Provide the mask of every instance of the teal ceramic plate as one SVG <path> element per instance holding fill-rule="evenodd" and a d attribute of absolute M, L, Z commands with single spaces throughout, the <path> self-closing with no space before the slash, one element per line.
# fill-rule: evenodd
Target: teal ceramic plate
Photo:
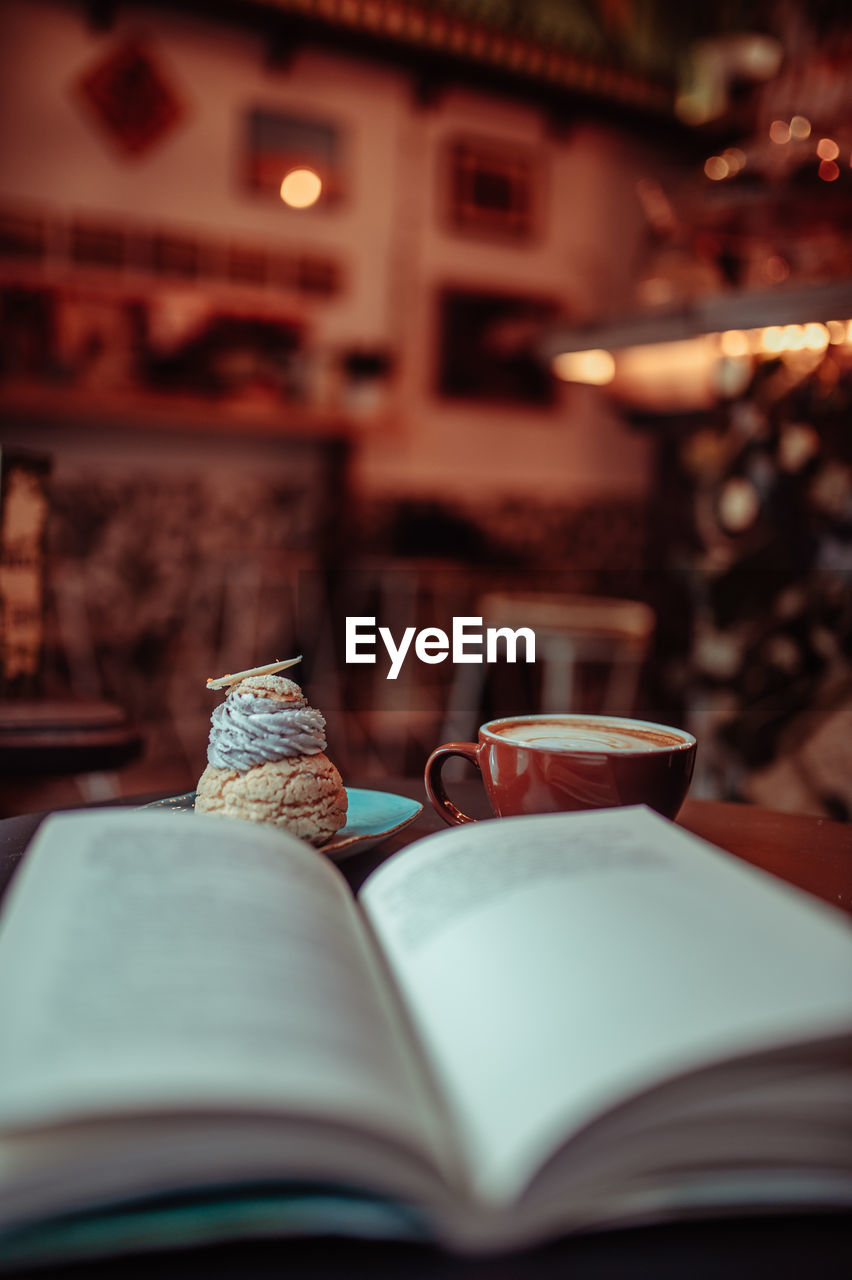
<path fill-rule="evenodd" d="M 357 788 L 346 788 L 348 803 L 347 823 L 321 850 L 334 860 L 369 848 L 408 826 L 422 811 L 423 805 L 405 797 L 390 793 Z M 150 803 L 146 808 L 177 812 L 193 812 L 196 793 L 189 792 Z"/>

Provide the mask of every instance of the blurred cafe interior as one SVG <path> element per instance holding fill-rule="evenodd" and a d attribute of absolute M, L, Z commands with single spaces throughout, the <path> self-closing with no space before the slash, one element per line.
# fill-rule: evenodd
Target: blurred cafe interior
<path fill-rule="evenodd" d="M 417 778 L 431 748 L 509 711 L 600 710 L 683 726 L 700 739 L 693 794 L 851 820 L 852 793 L 852 25 L 846 0 L 759 0 L 697 5 L 651 0 L 180 0 L 5 0 L 0 7 L 0 493 L 0 813 L 9 814 L 107 798 L 191 791 L 203 767 L 213 696 L 205 678 L 302 653 L 298 678 L 328 721 L 329 751 L 347 779 Z M 450 628 L 458 615 L 536 628 L 537 663 L 405 665 L 393 682 L 381 650 L 375 666 L 345 662 L 344 619 L 370 616 L 399 636 L 407 626 Z"/>

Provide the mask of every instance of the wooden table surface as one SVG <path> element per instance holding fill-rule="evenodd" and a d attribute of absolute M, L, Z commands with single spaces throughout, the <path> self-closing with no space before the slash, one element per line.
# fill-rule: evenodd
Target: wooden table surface
<path fill-rule="evenodd" d="M 754 806 L 688 798 L 678 818 L 679 824 L 710 842 L 852 914 L 852 826 L 809 815 L 782 813 Z M 446 823 L 432 810 L 420 780 L 394 778 L 386 781 L 357 780 L 353 785 L 403 794 L 424 803 L 424 810 L 412 825 L 375 848 L 347 859 L 341 866 L 350 884 L 357 889 L 369 873 L 394 851 L 427 834 L 443 829 Z M 5 888 L 30 839 L 46 814 L 26 814 L 0 820 L 0 895 Z M 489 816 L 483 792 L 478 780 L 463 780 L 450 788 L 465 810 L 478 817 Z"/>
<path fill-rule="evenodd" d="M 809 815 L 782 813 L 750 805 L 687 799 L 678 818 L 679 824 L 702 838 L 852 914 L 852 826 Z M 350 859 L 343 867 L 349 881 L 356 888 L 371 871 L 392 852 L 420 837 L 445 827 L 444 821 L 433 810 L 419 781 L 394 779 L 385 788 L 424 802 L 424 811 L 412 826 L 375 849 Z M 453 784 L 448 788 L 464 810 L 479 818 L 489 816 L 481 785 L 474 779 Z M 375 782 L 363 784 L 377 788 L 381 785 Z"/>
<path fill-rule="evenodd" d="M 852 914 L 852 825 L 803 814 L 783 813 L 755 806 L 702 800 L 687 800 L 678 818 L 679 824 L 705 839 Z"/>

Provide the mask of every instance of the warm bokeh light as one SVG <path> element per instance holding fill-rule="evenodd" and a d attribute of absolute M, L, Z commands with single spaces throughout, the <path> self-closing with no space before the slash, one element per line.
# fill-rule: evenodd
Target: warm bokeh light
<path fill-rule="evenodd" d="M 732 358 L 724 356 L 716 364 L 712 374 L 713 384 L 718 394 L 725 398 L 740 396 L 746 389 L 751 380 L 752 372 L 752 362 L 747 356 Z"/>
<path fill-rule="evenodd" d="M 562 353 L 556 356 L 552 363 L 553 372 L 563 381 L 583 383 L 591 385 L 602 386 L 611 382 L 615 373 L 615 360 L 609 351 L 602 349 L 592 349 L 583 351 Z"/>
<path fill-rule="evenodd" d="M 819 351 L 824 349 L 829 343 L 829 332 L 827 327 L 820 323 L 811 322 L 804 326 L 804 345 L 808 350 Z"/>
<path fill-rule="evenodd" d="M 594 385 L 614 384 L 617 395 L 628 394 L 644 405 L 665 403 L 683 406 L 704 399 L 741 394 L 752 374 L 753 357 L 786 357 L 793 363 L 810 362 L 810 367 L 829 345 L 852 345 L 852 321 L 793 323 L 746 330 L 733 329 L 686 339 L 620 348 L 617 361 L 609 351 L 601 349 L 562 353 L 551 362 L 554 374 L 564 381 Z"/>
<path fill-rule="evenodd" d="M 820 440 L 818 433 L 809 424 L 791 423 L 784 426 L 779 443 L 779 460 L 783 469 L 791 473 L 798 472 L 813 457 L 819 452 Z"/>
<path fill-rule="evenodd" d="M 790 133 L 792 137 L 797 140 L 803 140 L 808 138 L 811 133 L 811 126 L 810 122 L 806 117 L 799 115 L 794 115 L 790 122 Z"/>
<path fill-rule="evenodd" d="M 785 259 L 779 255 L 773 255 L 767 258 L 763 266 L 763 274 L 765 279 L 771 283 L 780 283 L 787 279 L 790 273 L 789 265 Z"/>
<path fill-rule="evenodd" d="M 645 176 L 637 180 L 635 190 L 647 219 L 654 228 L 665 233 L 674 231 L 677 224 L 677 218 L 671 203 L 663 188 L 657 180 Z"/>
<path fill-rule="evenodd" d="M 736 147 L 731 147 L 724 150 L 721 158 L 726 162 L 731 173 L 737 173 L 746 165 L 747 159 L 746 154 L 740 149 Z"/>
<path fill-rule="evenodd" d="M 722 156 L 714 155 L 707 159 L 704 166 L 704 171 L 707 177 L 715 181 L 721 180 L 727 177 L 730 171 L 728 163 Z"/>
<path fill-rule="evenodd" d="M 837 159 L 840 149 L 835 139 L 823 137 L 818 142 L 816 148 L 817 154 L 821 159 L 831 161 Z"/>
<path fill-rule="evenodd" d="M 818 171 L 819 176 L 823 181 L 830 182 L 835 181 L 839 176 L 839 168 L 835 161 L 823 159 L 820 163 Z"/>
<path fill-rule="evenodd" d="M 781 144 L 789 142 L 791 137 L 791 130 L 789 124 L 780 120 L 775 120 L 770 124 L 769 131 L 769 136 L 772 141 L 776 143 Z"/>
<path fill-rule="evenodd" d="M 280 193 L 282 201 L 290 207 L 300 209 L 308 208 L 317 202 L 322 191 L 322 181 L 316 172 L 307 168 L 296 168 L 287 173 L 281 184 Z"/>
<path fill-rule="evenodd" d="M 647 409 L 694 410 L 717 403 L 720 393 L 727 393 L 719 385 L 719 363 L 728 365 L 731 373 L 740 362 L 719 362 L 719 335 L 705 334 L 691 338 L 627 347 L 618 352 L 617 370 L 613 388 L 614 392 L 636 406 Z M 748 361 L 742 364 L 748 369 Z"/>
<path fill-rule="evenodd" d="M 675 110 L 677 114 L 686 124 L 695 125 L 706 123 L 710 115 L 707 105 L 697 93 L 679 93 L 675 102 Z"/>
<path fill-rule="evenodd" d="M 736 533 L 742 532 L 754 524 L 760 510 L 760 504 L 758 494 L 750 480 L 743 476 L 733 476 L 725 484 L 719 497 L 719 515 L 722 522 L 729 532 Z"/>
<path fill-rule="evenodd" d="M 721 334 L 720 343 L 721 351 L 726 357 L 735 358 L 748 355 L 750 350 L 748 338 L 745 332 L 738 330 L 730 330 Z"/>
<path fill-rule="evenodd" d="M 643 304 L 653 307 L 662 306 L 672 301 L 676 293 L 676 286 L 672 280 L 664 277 L 653 276 L 639 282 L 637 286 L 637 294 Z"/>
<path fill-rule="evenodd" d="M 777 73 L 784 56 L 783 45 L 775 37 L 759 32 L 744 32 L 738 38 L 737 47 L 740 69 L 756 80 L 767 80 Z"/>

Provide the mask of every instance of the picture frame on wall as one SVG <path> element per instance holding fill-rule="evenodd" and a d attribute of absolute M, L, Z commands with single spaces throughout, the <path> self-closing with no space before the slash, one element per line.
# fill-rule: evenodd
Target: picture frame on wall
<path fill-rule="evenodd" d="M 524 243 L 532 239 L 537 231 L 540 211 L 541 167 L 532 149 L 492 138 L 456 137 L 447 141 L 444 152 L 443 202 L 445 224 L 455 233 L 492 240 Z"/>
<path fill-rule="evenodd" d="M 534 344 L 542 329 L 557 318 L 560 308 L 554 298 L 451 286 L 439 290 L 437 302 L 437 390 L 445 398 L 523 407 L 550 408 L 555 402 L 555 380 L 550 368 L 535 355 Z"/>

